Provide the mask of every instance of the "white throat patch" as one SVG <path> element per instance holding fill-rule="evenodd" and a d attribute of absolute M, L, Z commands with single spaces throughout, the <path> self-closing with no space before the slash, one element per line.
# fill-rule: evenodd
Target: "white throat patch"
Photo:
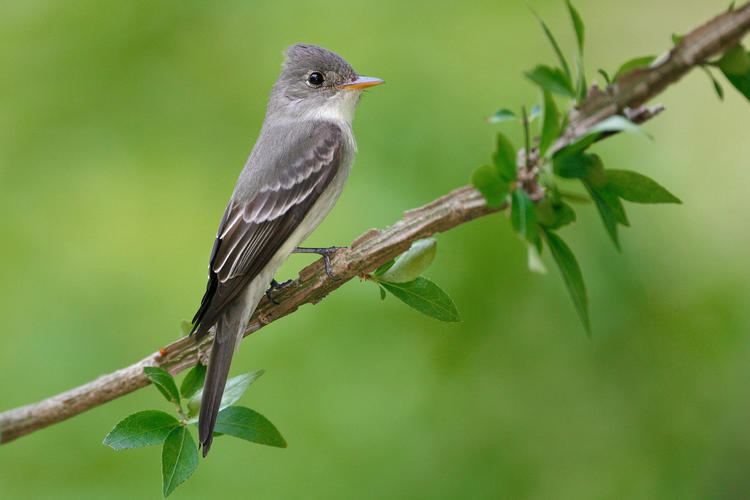
<path fill-rule="evenodd" d="M 355 109 L 361 93 L 359 90 L 344 90 L 329 99 L 321 106 L 309 111 L 303 115 L 303 119 L 320 120 L 331 121 L 337 123 L 344 123 L 350 126 L 353 120 Z"/>

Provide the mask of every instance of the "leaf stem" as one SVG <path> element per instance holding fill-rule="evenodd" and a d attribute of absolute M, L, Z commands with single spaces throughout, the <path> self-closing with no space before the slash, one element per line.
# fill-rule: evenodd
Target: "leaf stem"
<path fill-rule="evenodd" d="M 529 171 L 530 165 L 530 156 L 531 152 L 530 139 L 529 122 L 526 107 L 522 105 L 522 120 L 524 129 L 525 151 L 525 157 L 524 159 L 527 172 Z"/>

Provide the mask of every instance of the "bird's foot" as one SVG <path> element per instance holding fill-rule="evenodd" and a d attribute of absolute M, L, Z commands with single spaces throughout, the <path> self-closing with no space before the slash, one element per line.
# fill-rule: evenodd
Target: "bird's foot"
<path fill-rule="evenodd" d="M 333 274 L 331 266 L 331 257 L 339 250 L 346 248 L 347 247 L 330 246 L 332 247 L 324 247 L 320 248 L 312 247 L 297 247 L 294 251 L 294 253 L 314 253 L 319 255 L 323 258 L 326 275 L 333 280 L 339 279 Z"/>
<path fill-rule="evenodd" d="M 265 294 L 269 301 L 276 305 L 280 304 L 272 297 L 272 292 L 282 289 L 291 284 L 293 280 L 290 279 L 280 283 L 273 278 L 269 287 L 266 291 Z"/>

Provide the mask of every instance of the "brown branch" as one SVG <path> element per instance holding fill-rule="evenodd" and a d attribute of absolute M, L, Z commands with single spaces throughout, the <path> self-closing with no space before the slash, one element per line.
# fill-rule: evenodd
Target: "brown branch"
<path fill-rule="evenodd" d="M 401 220 L 382 231 L 370 230 L 353 242 L 350 248 L 339 250 L 331 260 L 332 270 L 337 279 L 328 279 L 320 260 L 301 270 L 297 280 L 275 296 L 278 306 L 264 299 L 251 319 L 245 335 L 250 335 L 268 324 L 297 310 L 301 305 L 318 302 L 348 281 L 371 271 L 407 250 L 413 241 L 450 229 L 456 226 L 496 211 L 487 207 L 482 196 L 473 187 L 463 187 L 422 207 L 406 212 Z M 142 371 L 145 366 L 160 366 L 174 374 L 195 365 L 200 355 L 205 352 L 212 339 L 208 336 L 200 344 L 187 337 L 176 341 L 130 366 L 48 399 L 0 414 L 1 443 L 6 443 L 26 434 L 71 417 L 143 387 L 149 384 Z"/>
<path fill-rule="evenodd" d="M 628 108 L 635 109 L 663 91 L 670 85 L 678 81 L 693 68 L 724 52 L 738 43 L 750 29 L 750 2 L 741 7 L 724 13 L 693 30 L 668 52 L 654 62 L 650 67 L 636 69 L 625 74 L 603 92 L 594 90 L 571 117 L 571 121 L 565 138 L 554 145 L 553 152 L 560 149 L 594 125 L 613 115 L 622 113 Z"/>
<path fill-rule="evenodd" d="M 337 280 L 327 279 L 320 261 L 302 269 L 297 280 L 278 295 L 279 306 L 264 300 L 251 319 L 246 334 L 252 334 L 271 322 L 296 311 L 301 305 L 318 302 L 351 279 L 362 276 L 403 252 L 416 240 L 441 232 L 497 211 L 486 206 L 482 197 L 474 188 L 468 186 L 456 190 L 422 207 L 406 212 L 401 220 L 383 230 L 370 230 L 353 242 L 350 248 L 340 250 L 331 261 Z M 677 81 L 692 68 L 732 47 L 750 30 L 750 3 L 719 16 L 687 35 L 682 41 L 650 68 L 634 70 L 603 91 L 593 88 L 588 97 L 570 116 L 570 124 L 563 137 L 554 144 L 553 151 L 558 151 L 584 134 L 589 127 L 615 114 L 623 114 L 640 123 L 658 114 L 661 108 L 644 108 L 642 104 Z M 73 389 L 39 402 L 0 413 L 0 443 L 6 443 L 34 431 L 62 421 L 148 385 L 142 367 L 158 365 L 175 374 L 194 365 L 213 339 L 207 338 L 198 344 L 190 338 L 182 338 L 136 363 Z"/>

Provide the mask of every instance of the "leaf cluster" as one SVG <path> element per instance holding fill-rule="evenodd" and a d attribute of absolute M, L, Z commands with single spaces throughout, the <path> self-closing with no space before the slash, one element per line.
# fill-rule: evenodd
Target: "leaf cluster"
<path fill-rule="evenodd" d="M 587 295 L 581 269 L 572 251 L 557 232 L 575 222 L 578 216 L 572 203 L 587 202 L 595 207 L 609 237 L 617 249 L 621 248 L 619 229 L 630 225 L 624 202 L 637 203 L 680 203 L 679 199 L 655 181 L 644 175 L 633 171 L 605 168 L 604 159 L 589 150 L 597 141 L 620 132 L 638 133 L 649 137 L 640 127 L 622 115 L 615 115 L 592 127 L 572 143 L 560 142 L 566 132 L 569 113 L 587 94 L 587 80 L 584 67 L 585 24 L 570 0 L 565 3 L 576 38 L 575 67 L 570 64 L 548 25 L 538 16 L 542 31 L 550 43 L 557 60 L 557 65 L 538 65 L 524 75 L 540 89 L 541 102 L 533 108 L 539 110 L 527 119 L 503 108 L 488 119 L 491 123 L 520 122 L 523 126 L 526 144 L 519 151 L 503 133 L 498 133 L 492 163 L 477 168 L 472 176 L 472 184 L 483 194 L 489 207 L 508 207 L 513 230 L 528 244 L 529 266 L 532 271 L 547 272 L 540 257 L 546 246 L 558 268 L 585 330 L 590 333 L 590 324 Z M 608 85 L 632 71 L 653 63 L 653 55 L 630 60 L 620 66 L 611 76 L 604 70 L 598 71 Z M 731 66 L 737 77 L 750 69 L 750 61 L 745 65 L 745 54 L 735 51 L 728 63 L 729 56 L 723 57 L 722 70 Z M 565 191 L 562 186 L 571 182 L 580 184 L 583 193 Z M 532 145 L 529 128 L 537 116 L 541 116 Z M 565 100 L 568 112 L 561 112 L 557 99 Z"/>
<path fill-rule="evenodd" d="M 184 376 L 179 390 L 172 375 L 160 367 L 144 367 L 144 374 L 168 402 L 174 405 L 177 416 L 158 410 L 147 410 L 134 413 L 117 423 L 104 439 L 103 444 L 117 450 L 145 447 L 155 445 L 162 445 L 162 490 L 165 497 L 169 496 L 175 488 L 192 476 L 198 466 L 198 449 L 189 427 L 196 424 L 206 371 L 205 365 L 197 364 Z M 234 405 L 253 382 L 262 375 L 263 370 L 234 377 L 227 381 L 221 403 L 214 434 L 216 436 L 226 435 L 255 443 L 278 447 L 287 447 L 286 442 L 277 429 L 267 418 L 252 409 Z"/>

